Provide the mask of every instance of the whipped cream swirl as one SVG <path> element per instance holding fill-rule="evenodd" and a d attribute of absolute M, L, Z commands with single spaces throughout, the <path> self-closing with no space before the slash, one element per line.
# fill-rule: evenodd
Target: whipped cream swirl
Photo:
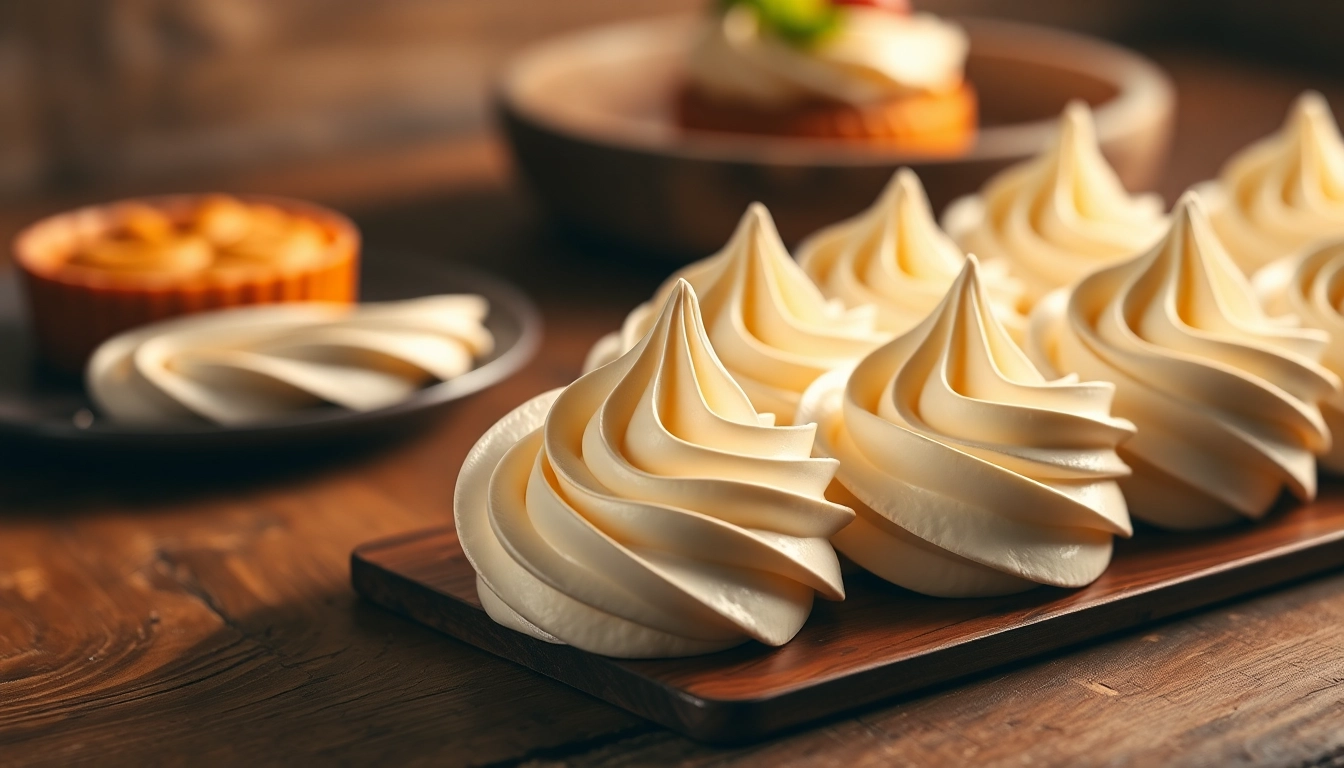
<path fill-rule="evenodd" d="M 818 450 L 842 462 L 831 498 L 853 504 L 857 520 L 832 539 L 837 549 L 873 573 L 909 589 L 937 596 L 979 596 L 1016 592 L 1042 584 L 1078 588 L 1098 578 L 1111 559 L 1113 535 L 1130 536 L 1131 527 L 1117 479 L 1129 473 L 1114 448 L 1134 432 L 1129 422 L 1108 415 L 1114 388 L 1107 383 L 1080 383 L 1075 376 L 1048 382 L 1013 341 L 992 311 L 973 255 L 939 306 L 922 324 L 868 356 L 850 372 L 836 371 L 819 380 L 805 397 L 802 415 L 818 421 Z"/>
<path fill-rule="evenodd" d="M 965 264 L 965 253 L 936 225 L 926 194 L 916 174 L 908 168 L 900 168 L 873 205 L 859 215 L 823 229 L 806 239 L 798 248 L 798 262 L 826 296 L 853 308 L 869 304 L 876 306 L 878 330 L 895 335 L 906 332 L 923 320 L 940 303 Z M 1006 265 L 1002 261 L 983 269 L 996 312 L 1017 341 L 1024 340 L 1027 319 L 1020 309 L 1024 292 L 1019 282 L 1006 274 Z"/>
<path fill-rule="evenodd" d="M 1122 482 L 1133 515 L 1159 526 L 1184 529 L 1209 527 L 1264 515 L 1285 487 L 1301 500 L 1313 499 L 1316 489 L 1315 454 L 1328 450 L 1332 441 L 1318 404 L 1338 392 L 1340 379 L 1318 364 L 1329 340 L 1321 331 L 1291 328 L 1267 318 L 1245 278 L 1218 241 L 1197 194 L 1186 193 L 1175 208 L 1170 232 L 1144 255 L 1088 276 L 1069 293 L 1055 293 L 1033 311 L 1029 352 L 1046 373 L 1069 372 L 1116 383 L 1115 413 L 1136 423 L 1139 433 L 1120 450 L 1135 474 Z"/>
<path fill-rule="evenodd" d="M 592 652 L 619 657 L 660 657 L 707 653 L 751 640 L 779 646 L 793 637 L 809 614 L 815 592 L 837 601 L 844 596 L 839 564 L 828 538 L 854 519 L 852 511 L 823 498 L 837 467 L 834 460 L 811 457 L 815 426 L 775 427 L 769 414 L 758 414 L 714 354 L 689 283 L 678 281 L 649 332 L 629 354 L 562 389 L 539 396 L 508 415 L 483 436 L 464 462 L 455 493 L 455 520 L 462 547 L 477 572 L 480 601 L 495 621 L 542 640 L 567 643 Z"/>
<path fill-rule="evenodd" d="M 1307 91 L 1296 100 L 1282 130 L 1247 147 L 1226 163 L 1217 182 L 1201 186 L 1201 192 L 1208 196 L 1214 228 L 1234 260 L 1249 274 L 1279 258 L 1295 256 L 1302 248 L 1325 238 L 1344 237 L 1344 141 L 1323 96 Z"/>
<path fill-rule="evenodd" d="M 1328 333 L 1330 340 L 1322 359 L 1324 366 L 1337 376 L 1344 377 L 1344 240 L 1337 240 L 1309 250 L 1288 262 L 1287 278 L 1281 283 L 1277 281 L 1272 295 L 1261 295 L 1262 302 L 1271 310 L 1280 309 L 1303 326 Z M 1344 436 L 1344 392 L 1335 392 L 1322 403 L 1322 413 L 1332 436 Z M 1344 440 L 1334 440 L 1328 453 L 1319 457 L 1320 463 L 1336 473 L 1344 473 Z M 1263 288 L 1260 280 L 1268 270 L 1277 270 L 1277 262 L 1256 275 L 1257 288 Z"/>
<path fill-rule="evenodd" d="M 954 201 L 944 214 L 943 225 L 960 246 L 991 263 L 1004 261 L 1012 273 L 1023 280 L 1032 304 L 1056 288 L 1070 285 L 1096 269 L 1135 256 L 1162 236 L 1165 224 L 1160 197 L 1148 194 L 1131 197 L 1101 153 L 1090 110 L 1081 102 L 1071 102 L 1063 112 L 1056 140 L 1039 156 L 1009 168 L 990 179 L 980 193 Z"/>
<path fill-rule="evenodd" d="M 856 361 L 883 340 L 876 330 L 872 307 L 849 310 L 828 301 L 788 253 L 767 210 L 757 202 L 749 207 L 729 242 L 719 253 L 677 271 L 658 291 L 653 299 L 631 311 L 621 330 L 601 339 L 588 354 L 585 371 L 602 366 L 630 349 L 649 331 L 659 310 L 682 278 L 689 282 L 699 296 L 709 336 L 721 360 L 748 395 L 758 411 L 774 413 L 780 423 L 791 424 L 801 393 L 821 374 Z"/>
<path fill-rule="evenodd" d="M 101 413 L 114 421 L 148 425 L 211 421 L 225 426 L 264 423 L 324 402 L 359 411 L 379 409 L 404 400 L 432 380 L 449 380 L 473 369 L 476 359 L 491 352 L 494 339 L 482 323 L 488 312 L 487 301 L 476 295 L 446 295 L 375 304 L 301 303 L 255 306 L 189 315 L 134 329 L 105 342 L 92 356 L 86 370 L 87 390 Z"/>
<path fill-rule="evenodd" d="M 798 47 L 765 32 L 755 10 L 747 5 L 734 5 L 705 29 L 692 50 L 687 67 L 690 82 L 709 96 L 726 101 L 742 101 L 771 109 L 814 101 L 831 101 L 862 107 L 913 93 L 944 93 L 960 87 L 969 43 L 963 29 L 925 13 L 907 15 L 880 9 L 855 7 L 841 8 L 839 28 L 810 47 Z"/>

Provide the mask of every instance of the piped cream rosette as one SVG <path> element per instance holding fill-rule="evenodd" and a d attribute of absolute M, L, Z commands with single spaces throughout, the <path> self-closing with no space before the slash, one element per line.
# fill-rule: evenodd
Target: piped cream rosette
<path fill-rule="evenodd" d="M 811 456 L 815 426 L 776 427 L 770 414 L 759 414 L 714 354 L 691 285 L 678 280 L 648 332 L 629 353 L 564 388 L 537 397 L 503 418 L 473 447 L 459 475 L 454 502 L 456 524 L 462 547 L 477 573 L 480 601 L 495 621 L 536 638 L 616 657 L 682 656 L 716 651 L 753 639 L 771 646 L 792 639 L 810 613 L 814 592 L 833 600 L 844 596 L 838 560 L 827 539 L 853 519 L 853 511 L 823 498 L 837 462 Z"/>
<path fill-rule="evenodd" d="M 1344 376 L 1344 240 L 1337 240 L 1310 249 L 1286 266 L 1292 266 L 1286 280 L 1280 281 L 1276 276 L 1268 283 L 1274 287 L 1260 296 L 1267 309 L 1289 313 L 1289 318 L 1305 327 L 1326 332 L 1331 338 L 1322 358 L 1323 365 L 1337 376 Z M 1344 392 L 1334 392 L 1322 403 L 1321 408 L 1326 425 L 1334 438 L 1330 450 L 1319 458 L 1321 464 L 1336 473 L 1344 473 L 1344 419 Z M 1256 288 L 1264 287 L 1261 274 L 1256 274 Z M 1261 271 L 1281 269 L 1277 262 Z"/>
<path fill-rule="evenodd" d="M 1144 255 L 1090 275 L 1070 292 L 1054 293 L 1033 312 L 1029 353 L 1047 376 L 1070 372 L 1116 384 L 1115 412 L 1137 424 L 1138 432 L 1120 451 L 1135 473 L 1122 483 L 1132 515 L 1159 526 L 1181 529 L 1205 528 L 1264 516 L 1285 487 L 1301 500 L 1313 499 L 1316 489 L 1315 454 L 1329 450 L 1332 440 L 1318 404 L 1338 393 L 1339 379 L 1319 364 L 1329 340 L 1325 332 L 1291 328 L 1267 318 L 1245 278 L 1218 241 L 1197 194 L 1186 193 L 1175 208 L 1169 233 Z"/>
<path fill-rule="evenodd" d="M 1151 194 L 1131 196 L 1101 153 L 1090 110 L 1082 102 L 1073 102 L 1063 111 L 1056 139 L 1041 155 L 1007 169 L 990 179 L 980 193 L 953 201 L 944 214 L 943 226 L 962 248 L 981 257 L 987 265 L 1001 261 L 1025 283 L 1028 301 L 1035 303 L 1051 290 L 1070 285 L 1096 269 L 1134 257 L 1162 236 L 1165 221 L 1160 197 Z"/>
<path fill-rule="evenodd" d="M 1234 261 L 1249 275 L 1278 260 L 1277 278 L 1263 276 L 1281 287 L 1290 277 L 1301 250 L 1321 240 L 1344 237 L 1344 143 L 1326 100 L 1316 92 L 1305 92 L 1295 102 L 1281 130 L 1245 148 L 1226 163 L 1217 181 L 1199 185 L 1200 194 L 1207 198 L 1214 229 Z"/>
<path fill-rule="evenodd" d="M 679 270 L 660 287 L 652 300 L 631 311 L 621 330 L 599 340 L 587 357 L 585 372 L 611 362 L 638 343 L 657 319 L 659 311 L 680 280 L 687 280 L 696 291 L 710 339 L 721 361 L 749 396 L 757 411 L 773 413 L 781 424 L 794 423 L 794 412 L 803 391 L 822 373 L 854 362 L 882 342 L 871 306 L 847 311 L 837 302 L 829 302 L 788 253 L 766 208 L 756 202 L 749 207 L 727 245 L 717 254 Z"/>
<path fill-rule="evenodd" d="M 869 355 L 852 370 L 829 373 L 807 391 L 799 419 L 818 421 L 818 451 L 841 461 L 830 497 L 855 508 L 857 519 L 833 538 L 834 546 L 861 566 L 898 585 L 934 596 L 965 597 L 1014 593 L 1041 584 L 1076 588 L 1094 581 L 1110 563 L 1113 536 L 1132 533 L 1125 501 L 1115 480 L 1129 473 L 1114 448 L 1134 432 L 1131 424 L 1108 414 L 1114 387 L 1104 383 L 1081 383 L 1073 376 L 1050 382 L 1034 367 L 994 315 L 974 257 L 970 258 L 938 308 L 916 328 Z"/>
<path fill-rule="evenodd" d="M 154 425 L 208 421 L 231 426 L 263 423 L 324 402 L 359 411 L 373 410 L 401 402 L 432 380 L 448 381 L 469 371 L 493 348 L 493 338 L 483 324 L 489 305 L 476 295 L 442 295 L 404 301 L 370 304 L 299 303 L 238 308 L 190 315 L 141 327 L 107 340 L 92 356 L 86 370 L 86 387 L 99 411 L 112 420 L 131 424 Z"/>
<path fill-rule="evenodd" d="M 906 167 L 897 171 L 873 206 L 857 216 L 822 229 L 805 240 L 798 248 L 798 262 L 826 296 L 850 307 L 876 306 L 878 330 L 887 334 L 902 334 L 917 325 L 939 304 L 965 264 L 966 257 L 958 245 L 936 225 L 926 193 L 915 173 Z M 1022 284 L 1008 275 L 1005 262 L 981 267 L 997 313 L 1016 341 L 1024 341 L 1027 321 L 1022 309 L 1024 296 Z"/>

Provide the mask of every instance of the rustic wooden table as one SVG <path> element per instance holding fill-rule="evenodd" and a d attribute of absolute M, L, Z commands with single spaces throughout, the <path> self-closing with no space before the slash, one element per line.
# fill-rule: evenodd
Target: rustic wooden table
<path fill-rule="evenodd" d="M 542 304 L 548 332 L 541 354 L 522 374 L 453 408 L 442 420 L 399 442 L 258 461 L 99 465 L 8 453 L 0 464 L 0 764 L 492 764 L 871 765 L 897 763 L 1055 764 L 1344 765 L 1344 573 L 1327 576 L 963 682 L 748 748 L 723 750 L 697 745 L 600 702 L 360 602 L 349 588 L 348 553 L 364 540 L 448 521 L 455 473 L 469 446 L 496 418 L 527 397 L 573 379 L 588 346 L 667 272 L 615 254 L 600 256 L 557 239 L 510 183 L 503 150 L 485 139 L 233 181 L 228 186 L 305 195 L 343 205 L 356 215 L 372 248 L 410 248 L 488 266 L 522 283 Z M 1276 126 L 1294 93 L 1308 85 L 1325 91 L 1341 112 L 1344 88 L 1297 73 L 1240 65 L 1210 55 L 1157 51 L 1178 82 L 1182 104 L 1176 146 L 1163 192 L 1171 199 L 1186 184 L 1211 175 L 1227 152 Z"/>

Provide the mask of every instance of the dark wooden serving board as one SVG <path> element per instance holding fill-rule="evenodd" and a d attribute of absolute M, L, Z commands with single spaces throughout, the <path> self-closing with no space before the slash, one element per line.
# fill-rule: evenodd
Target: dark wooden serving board
<path fill-rule="evenodd" d="M 699 740 L 720 743 L 752 741 L 786 728 L 895 695 L 905 693 L 1344 565 L 1344 486 L 1326 487 L 1316 504 L 1276 513 L 1264 522 L 1211 533 L 1179 534 L 1143 529 L 1130 541 L 1118 542 L 1113 564 L 1097 582 L 1079 591 L 1045 588 L 1012 597 L 963 600 L 927 598 L 892 586 L 866 574 L 846 575 L 848 599 L 841 603 L 818 601 L 806 625 L 791 642 L 776 650 L 754 643 L 715 654 L 685 659 L 624 661 L 538 641 L 495 624 L 479 606 L 473 573 L 451 528 L 436 528 L 364 544 L 351 555 L 354 589 L 375 603 Z"/>

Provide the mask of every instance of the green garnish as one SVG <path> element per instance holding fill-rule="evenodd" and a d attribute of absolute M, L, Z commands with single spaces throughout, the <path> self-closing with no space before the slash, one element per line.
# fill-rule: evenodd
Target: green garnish
<path fill-rule="evenodd" d="M 721 0 L 720 5 L 725 10 L 737 5 L 746 5 L 755 11 L 764 29 L 791 44 L 800 47 L 806 47 L 814 44 L 836 29 L 839 22 L 839 13 L 829 0 Z"/>

